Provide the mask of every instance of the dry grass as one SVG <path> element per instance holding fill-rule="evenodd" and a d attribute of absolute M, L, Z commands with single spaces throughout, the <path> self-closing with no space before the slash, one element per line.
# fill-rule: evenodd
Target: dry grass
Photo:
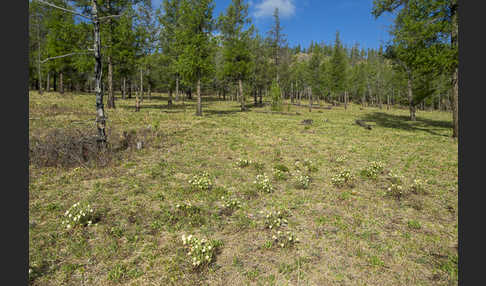
<path fill-rule="evenodd" d="M 238 102 L 203 101 L 203 117 L 194 117 L 194 102 L 176 103 L 173 109 L 166 109 L 166 98 L 143 101 L 140 112 L 133 112 L 134 100 L 117 100 L 117 109 L 108 111 L 108 125 L 114 143 L 123 132 L 133 130 L 139 139 L 149 142 L 143 150 L 123 150 L 110 164 L 73 168 L 30 164 L 29 209 L 29 258 L 32 285 L 259 285 L 457 285 L 457 142 L 450 138 L 450 114 L 443 112 L 418 112 L 418 122 L 406 121 L 407 111 L 396 109 L 389 111 L 350 105 L 346 111 L 341 107 L 308 113 L 307 108 L 292 106 L 288 112 L 295 115 L 260 113 L 267 108 L 255 108 L 241 114 Z M 30 138 L 41 137 L 54 129 L 69 135 L 78 130 L 94 130 L 94 100 L 91 95 L 63 96 L 51 93 L 42 96 L 30 93 Z M 205 269 L 194 271 L 182 246 L 181 235 L 190 234 L 220 240 L 224 243 L 214 263 Z M 278 230 L 294 232 L 300 241 L 291 248 L 278 248 L 271 244 L 273 231 L 264 227 L 266 211 L 285 210 L 289 211 L 288 222 Z M 101 218 L 92 226 L 68 231 L 61 226 L 64 212 L 77 201 L 89 201 Z M 208 191 L 195 191 L 188 182 L 193 175 L 207 170 L 214 186 Z M 352 185 L 337 188 L 330 179 L 344 168 L 350 170 L 356 179 Z M 392 181 L 388 171 L 401 174 L 404 195 L 397 199 L 386 192 Z M 256 192 L 253 180 L 260 173 L 266 173 L 275 189 L 273 193 Z M 374 178 L 359 175 L 373 161 L 383 162 L 385 170 Z M 294 180 L 297 169 L 311 177 L 308 189 L 297 189 Z M 232 212 L 225 212 L 222 197 L 239 199 L 241 206 Z M 275 180 L 271 174 L 274 168 L 290 170 L 286 179 Z M 190 203 L 198 209 L 188 214 L 176 210 L 176 204 Z M 373 121 L 373 130 L 367 130 L 355 124 L 356 119 Z M 234 167 L 238 157 L 256 162 L 244 168 Z M 416 178 L 425 182 L 423 193 L 410 188 Z M 312 160 L 312 171 L 301 166 L 304 159 Z M 303 119 L 312 119 L 312 124 L 300 125 Z M 48 112 L 54 104 L 61 112 Z"/>

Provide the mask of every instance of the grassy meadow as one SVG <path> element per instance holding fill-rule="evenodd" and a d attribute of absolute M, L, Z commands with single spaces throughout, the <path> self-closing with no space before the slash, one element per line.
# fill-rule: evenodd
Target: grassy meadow
<path fill-rule="evenodd" d="M 451 136 L 451 113 L 436 111 L 417 111 L 417 122 L 408 121 L 408 110 L 395 108 L 390 110 L 354 105 L 308 111 L 307 107 L 285 106 L 282 114 L 271 114 L 268 107 L 251 107 L 252 98 L 248 98 L 250 111 L 240 112 L 239 102 L 221 101 L 216 97 L 203 97 L 203 117 L 195 117 L 195 101 L 177 102 L 168 110 L 166 95 L 153 94 L 152 99 L 143 99 L 140 112 L 135 112 L 135 99 L 116 100 L 116 109 L 107 109 L 108 141 L 118 143 L 124 131 L 145 144 L 140 150 L 133 145 L 109 155 L 113 158 L 105 164 L 95 164 L 88 160 L 72 166 L 38 166 L 31 161 L 29 169 L 29 277 L 31 285 L 457 285 L 458 237 L 458 144 Z M 95 96 L 90 94 L 29 93 L 29 136 L 48 149 L 53 130 L 95 132 Z M 197 266 L 182 239 L 183 234 L 212 241 L 209 260 Z M 90 223 L 66 226 L 67 212 L 77 202 L 91 205 Z M 354 123 L 359 118 L 373 126 L 370 131 Z M 304 119 L 312 119 L 312 124 L 301 124 Z"/>

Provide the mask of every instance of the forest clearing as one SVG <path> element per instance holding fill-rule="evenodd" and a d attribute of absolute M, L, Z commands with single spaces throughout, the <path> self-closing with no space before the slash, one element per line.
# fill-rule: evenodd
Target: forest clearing
<path fill-rule="evenodd" d="M 29 186 L 29 285 L 458 285 L 458 105 L 458 6 L 456 0 L 373 0 L 363 4 L 365 20 L 337 13 L 330 27 L 360 27 L 364 22 L 391 14 L 390 39 L 372 47 L 343 40 L 339 29 L 318 33 L 327 40 L 315 39 L 301 21 L 309 6 L 293 0 L 157 0 L 29 0 L 29 8 Z M 302 30 L 290 45 L 279 17 Z M 271 19 L 271 27 L 262 26 L 262 16 Z M 345 9 L 340 3 L 331 13 Z M 326 1 L 317 1 L 311 5 L 317 7 Z M 291 21 L 294 12 L 303 14 Z M 328 27 L 321 22 L 316 29 Z"/>
<path fill-rule="evenodd" d="M 118 108 L 108 112 L 110 127 L 109 142 L 118 143 L 123 132 L 133 130 L 136 138 L 146 143 L 140 151 L 134 144 L 116 154 L 106 166 L 93 168 L 89 162 L 75 168 L 30 166 L 29 206 L 30 264 L 35 276 L 34 285 L 114 285 L 247 285 L 448 285 L 457 283 L 457 144 L 450 136 L 450 113 L 435 111 L 420 111 L 415 122 L 403 120 L 409 110 L 395 108 L 388 110 L 369 107 L 362 110 L 359 105 L 308 112 L 307 107 L 290 106 L 289 115 L 262 113 L 270 107 L 252 107 L 242 113 L 237 102 L 221 101 L 214 97 L 204 97 L 205 116 L 199 117 L 194 114 L 195 100 L 185 102 L 186 112 L 180 102 L 167 110 L 166 94 L 155 94 L 151 100 L 145 99 L 141 105 L 141 112 L 133 112 L 135 99 L 117 100 Z M 42 138 L 54 129 L 94 131 L 91 109 L 92 95 L 44 94 L 30 92 L 30 137 Z M 210 265 L 195 271 L 180 237 L 189 235 L 222 241 Z M 90 226 L 67 231 L 61 223 L 67 210 L 77 202 L 89 202 L 98 220 Z M 299 242 L 281 248 L 273 238 L 277 231 L 291 232 Z M 279 211 L 288 222 L 270 229 L 266 214 Z M 211 184 L 208 188 L 191 185 L 189 180 L 206 171 Z M 266 174 L 273 189 L 268 193 L 254 183 L 258 174 Z M 347 169 L 353 178 L 341 186 L 335 179 Z M 354 123 L 358 119 L 367 120 L 373 130 L 368 130 Z M 402 193 L 387 189 L 395 184 L 403 187 Z M 304 119 L 312 119 L 312 125 L 300 124 Z M 298 176 L 309 176 L 309 184 Z"/>

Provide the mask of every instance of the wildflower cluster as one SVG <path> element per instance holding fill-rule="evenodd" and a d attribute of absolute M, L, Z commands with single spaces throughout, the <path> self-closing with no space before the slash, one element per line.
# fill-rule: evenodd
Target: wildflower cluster
<path fill-rule="evenodd" d="M 310 184 L 310 180 L 311 180 L 309 176 L 301 173 L 302 172 L 296 172 L 295 177 L 296 184 L 298 188 L 306 189 L 308 188 Z"/>
<path fill-rule="evenodd" d="M 342 163 L 346 161 L 347 159 L 348 158 L 344 155 L 341 155 L 339 156 L 335 159 L 336 164 L 337 163 Z"/>
<path fill-rule="evenodd" d="M 277 231 L 276 233 L 271 236 L 273 240 L 278 246 L 282 248 L 289 247 L 293 246 L 295 243 L 299 242 L 299 239 L 292 232 L 288 231 L 285 234 L 281 231 Z"/>
<path fill-rule="evenodd" d="M 336 186 L 341 188 L 347 185 L 350 185 L 354 179 L 354 178 L 349 170 L 344 169 L 335 175 L 331 178 L 331 182 Z"/>
<path fill-rule="evenodd" d="M 89 204 L 77 202 L 66 211 L 64 215 L 65 219 L 62 222 L 63 227 L 65 226 L 67 230 L 69 230 L 79 225 L 84 226 L 90 226 L 93 222 L 94 214 L 93 208 L 91 208 Z"/>
<path fill-rule="evenodd" d="M 196 190 L 204 191 L 209 190 L 212 188 L 212 183 L 209 174 L 206 172 L 202 172 L 202 173 L 194 175 L 190 181 L 189 179 L 189 184 L 191 184 L 192 188 Z"/>
<path fill-rule="evenodd" d="M 273 170 L 273 177 L 277 180 L 286 180 L 287 178 L 287 173 L 279 169 L 275 168 Z"/>
<path fill-rule="evenodd" d="M 425 194 L 426 192 L 425 188 L 424 183 L 421 179 L 414 179 L 413 183 L 410 187 L 411 191 L 416 194 Z"/>
<path fill-rule="evenodd" d="M 272 211 L 274 212 L 269 212 L 266 214 L 264 224 L 265 228 L 274 229 L 276 229 L 280 227 L 288 224 L 288 222 L 286 218 L 290 215 L 287 211 Z"/>
<path fill-rule="evenodd" d="M 182 235 L 183 244 L 188 251 L 187 255 L 192 258 L 191 261 L 194 268 L 197 268 L 206 265 L 210 264 L 213 260 L 215 256 L 216 249 L 221 245 L 221 243 L 213 240 L 199 239 L 192 235 L 187 236 Z"/>
<path fill-rule="evenodd" d="M 273 187 L 268 177 L 264 174 L 261 174 L 256 176 L 256 180 L 254 182 L 258 191 L 269 193 L 273 192 Z"/>
<path fill-rule="evenodd" d="M 392 171 L 391 170 L 388 174 L 388 179 L 394 184 L 401 185 L 403 182 L 403 176 L 397 173 L 395 173 Z"/>
<path fill-rule="evenodd" d="M 304 159 L 302 162 L 300 161 L 299 160 L 294 163 L 295 168 L 298 170 L 304 170 L 308 172 L 314 172 L 318 170 L 318 169 L 311 160 L 307 159 Z"/>
<path fill-rule="evenodd" d="M 248 166 L 253 163 L 251 162 L 253 161 L 249 160 L 243 159 L 239 158 L 236 162 L 235 165 L 238 167 L 243 168 Z"/>
<path fill-rule="evenodd" d="M 220 199 L 224 201 L 223 206 L 228 209 L 236 209 L 240 208 L 241 204 L 239 200 L 235 199 L 233 199 L 225 198 L 224 196 Z"/>
<path fill-rule="evenodd" d="M 373 179 L 376 179 L 378 175 L 383 173 L 384 169 L 384 165 L 382 162 L 376 161 L 372 161 L 369 166 L 363 170 L 362 170 L 361 174 L 365 176 Z"/>
<path fill-rule="evenodd" d="M 404 188 L 399 184 L 392 184 L 387 190 L 388 195 L 392 196 L 398 199 L 399 199 L 404 196 L 405 192 L 404 193 Z"/>

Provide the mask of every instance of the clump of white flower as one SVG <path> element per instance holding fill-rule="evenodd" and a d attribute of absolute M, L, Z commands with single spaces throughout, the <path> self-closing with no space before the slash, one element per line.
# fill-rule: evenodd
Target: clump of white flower
<path fill-rule="evenodd" d="M 234 210 L 240 208 L 241 204 L 239 200 L 235 199 L 225 198 L 224 196 L 220 199 L 223 200 L 223 207 Z"/>
<path fill-rule="evenodd" d="M 394 171 L 389 171 L 388 176 L 389 181 L 394 184 L 403 184 L 403 178 L 405 178 L 401 174 L 393 172 Z"/>
<path fill-rule="evenodd" d="M 351 185 L 354 179 L 354 178 L 350 171 L 346 169 L 343 169 L 331 178 L 331 182 L 336 186 L 341 188 L 347 185 Z"/>
<path fill-rule="evenodd" d="M 277 229 L 288 224 L 288 220 L 287 219 L 290 215 L 288 211 L 282 210 L 277 210 L 279 211 L 275 211 L 267 212 L 264 219 L 264 224 L 265 228 L 272 229 Z"/>
<path fill-rule="evenodd" d="M 292 247 L 294 244 L 299 242 L 299 240 L 295 235 L 295 234 L 289 231 L 285 232 L 285 233 L 281 231 L 276 231 L 272 236 L 273 243 L 276 243 L 274 244 L 278 246 L 276 247 L 285 248 Z"/>
<path fill-rule="evenodd" d="M 414 179 L 414 180 L 411 186 L 410 187 L 411 191 L 416 194 L 426 194 L 427 192 L 425 188 L 425 186 L 424 182 L 420 179 Z"/>
<path fill-rule="evenodd" d="M 215 256 L 217 249 L 223 244 L 219 241 L 204 239 L 200 239 L 192 235 L 185 236 L 187 235 L 182 235 L 182 240 L 183 244 L 187 251 L 187 255 L 190 257 L 192 264 L 194 268 L 198 268 L 203 266 L 208 265 L 212 262 Z"/>
<path fill-rule="evenodd" d="M 336 164 L 337 163 L 342 163 L 346 161 L 347 159 L 348 158 L 344 155 L 341 155 L 339 156 L 335 159 Z"/>
<path fill-rule="evenodd" d="M 362 170 L 362 174 L 366 177 L 373 178 L 371 179 L 375 179 L 379 176 L 378 175 L 383 173 L 384 169 L 384 165 L 382 162 L 378 161 L 372 161 L 369 166 Z"/>
<path fill-rule="evenodd" d="M 274 191 L 274 189 L 271 183 L 269 178 L 265 175 L 267 174 L 260 174 L 256 176 L 256 180 L 254 182 L 255 185 L 257 190 L 263 192 L 270 193 Z"/>
<path fill-rule="evenodd" d="M 314 172 L 318 170 L 317 165 L 316 167 L 312 160 L 307 159 L 301 160 L 303 161 L 298 160 L 294 163 L 294 167 L 298 170 L 310 172 Z"/>
<path fill-rule="evenodd" d="M 250 160 L 238 158 L 238 159 L 235 163 L 236 167 L 243 168 L 248 167 L 251 163 L 252 165 L 252 161 Z"/>
<path fill-rule="evenodd" d="M 77 226 L 91 226 L 93 222 L 94 218 L 94 211 L 90 204 L 85 203 L 77 202 L 67 210 L 64 214 L 64 219 L 62 222 L 62 226 L 69 230 L 74 228 Z"/>
<path fill-rule="evenodd" d="M 306 189 L 309 187 L 310 183 L 311 180 L 309 176 L 301 173 L 302 172 L 296 172 L 295 175 L 295 182 L 298 188 Z"/>
<path fill-rule="evenodd" d="M 389 195 L 398 199 L 401 199 L 405 194 L 403 186 L 398 184 L 392 184 L 387 190 L 388 195 Z"/>
<path fill-rule="evenodd" d="M 208 173 L 204 171 L 204 172 L 195 175 L 189 180 L 189 184 L 191 185 L 194 190 L 205 191 L 210 190 L 212 187 L 212 182 L 210 177 Z"/>

